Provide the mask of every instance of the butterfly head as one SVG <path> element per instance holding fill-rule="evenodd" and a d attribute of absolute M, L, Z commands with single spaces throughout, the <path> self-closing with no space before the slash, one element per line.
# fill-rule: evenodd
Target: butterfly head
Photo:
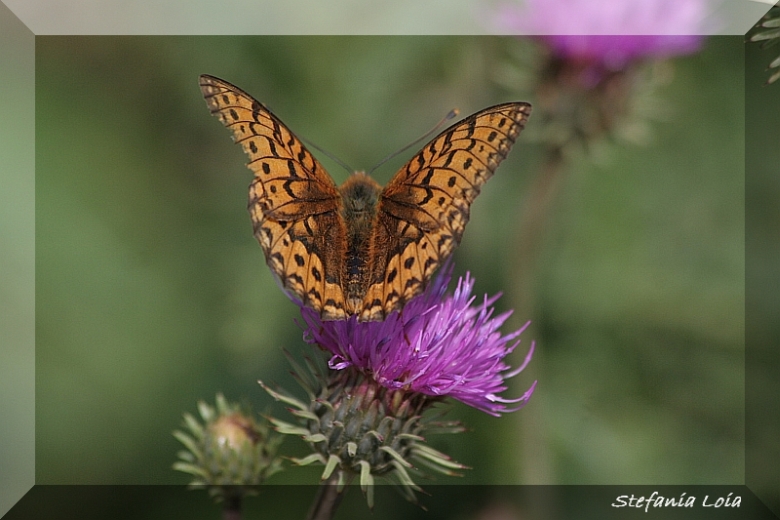
<path fill-rule="evenodd" d="M 365 218 L 372 219 L 375 214 L 381 188 L 379 184 L 363 172 L 359 171 L 351 175 L 339 189 L 343 199 L 345 217 L 350 221 L 350 217 L 360 219 L 361 217 Z"/>

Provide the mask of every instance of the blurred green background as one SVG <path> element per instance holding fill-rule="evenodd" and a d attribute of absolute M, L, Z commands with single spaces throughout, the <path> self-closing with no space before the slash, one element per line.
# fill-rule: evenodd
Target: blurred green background
<path fill-rule="evenodd" d="M 265 103 L 295 131 L 358 169 L 366 169 L 426 131 L 454 106 L 464 116 L 493 103 L 520 99 L 535 102 L 531 94 L 507 88 L 505 70 L 529 43 L 515 38 L 455 37 L 37 37 L 36 42 L 36 483 L 41 484 L 155 484 L 188 482 L 170 468 L 180 447 L 171 434 L 200 399 L 213 402 L 215 392 L 286 415 L 256 384 L 258 378 L 298 391 L 281 350 L 307 351 L 295 321 L 298 312 L 276 286 L 253 235 L 245 206 L 250 175 L 243 153 L 205 106 L 196 83 L 201 72 L 227 79 Z M 540 146 L 523 136 L 476 202 L 456 260 L 456 273 L 472 272 L 478 294 L 504 292 L 497 309 L 517 308 L 505 331 L 534 320 L 511 362 L 520 363 L 532 338 L 537 341 L 536 357 L 507 393 L 517 396 L 538 378 L 537 391 L 525 410 L 497 419 L 455 403 L 449 415 L 468 424 L 469 433 L 430 439 L 434 446 L 473 468 L 462 478 L 438 479 L 451 484 L 736 484 L 744 481 L 745 69 L 743 37 L 711 37 L 698 54 L 676 59 L 667 71 L 670 80 L 655 95 L 661 102 L 646 145 L 614 142 L 570 162 L 545 220 L 540 245 L 528 253 L 518 246 L 523 212 L 543 159 Z M 270 482 L 315 484 L 320 470 L 292 468 Z M 384 184 L 413 152 L 409 150 L 373 174 Z M 288 438 L 282 451 L 293 456 L 306 453 L 304 444 Z M 348 173 L 317 154 L 339 184 Z M 764 62 L 757 61 L 749 73 L 760 83 Z M 534 271 L 517 273 L 520 264 Z"/>

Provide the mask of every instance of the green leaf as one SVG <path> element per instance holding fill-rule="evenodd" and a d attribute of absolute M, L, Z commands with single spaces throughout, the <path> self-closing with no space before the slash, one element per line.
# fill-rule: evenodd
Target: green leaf
<path fill-rule="evenodd" d="M 218 393 L 216 396 L 216 404 L 218 412 L 223 415 L 231 412 L 231 407 L 222 393 Z"/>
<path fill-rule="evenodd" d="M 331 454 L 321 477 L 322 480 L 327 480 L 338 466 L 341 462 L 341 460 L 337 455 Z"/>
<path fill-rule="evenodd" d="M 414 466 L 411 463 L 407 461 L 395 450 L 388 446 L 383 446 L 378 449 L 381 451 L 383 451 L 388 454 L 394 459 L 404 466 L 410 468 Z"/>
<path fill-rule="evenodd" d="M 441 466 L 454 469 L 465 469 L 465 466 L 453 460 L 448 456 L 426 445 L 417 445 L 415 448 L 415 455 L 424 459 L 427 459 Z"/>
<path fill-rule="evenodd" d="M 173 469 L 191 474 L 195 476 L 199 476 L 205 479 L 209 478 L 208 472 L 199 466 L 183 462 L 178 462 L 173 465 Z"/>
<path fill-rule="evenodd" d="M 459 477 L 463 476 L 462 474 L 453 470 L 444 467 L 428 459 L 420 457 L 416 457 L 415 460 L 419 465 L 435 471 L 448 476 Z"/>
<path fill-rule="evenodd" d="M 359 461 L 360 471 L 360 485 L 362 490 L 365 491 L 367 487 L 373 485 L 374 481 L 370 471 L 370 464 L 364 460 Z"/>
<path fill-rule="evenodd" d="M 174 431 L 173 436 L 178 440 L 193 454 L 199 454 L 200 451 L 195 442 L 191 437 L 184 433 L 179 431 Z"/>
<path fill-rule="evenodd" d="M 369 509 L 373 510 L 374 502 L 374 486 L 372 485 L 367 488 L 366 493 L 366 498 Z"/>
<path fill-rule="evenodd" d="M 185 462 L 188 462 L 193 463 L 196 461 L 196 457 L 189 451 L 181 450 L 177 452 L 177 456 Z"/>
<path fill-rule="evenodd" d="M 354 442 L 350 442 L 352 441 L 346 443 L 347 452 L 349 456 L 354 457 L 357 451 L 358 447 L 358 445 Z"/>
<path fill-rule="evenodd" d="M 316 386 L 316 381 L 309 375 L 317 372 L 308 371 L 304 370 L 301 366 L 295 359 L 290 352 L 285 349 L 283 351 L 285 356 L 292 367 L 292 374 L 294 378 L 307 393 L 310 401 L 315 399 L 314 390 Z"/>
<path fill-rule="evenodd" d="M 324 464 L 326 462 L 323 456 L 319 453 L 315 453 L 307 456 L 301 459 L 295 458 L 291 459 L 295 464 L 301 466 L 305 466 L 317 462 Z"/>
<path fill-rule="evenodd" d="M 409 475 L 404 466 L 394 461 L 391 463 L 394 467 L 396 477 L 402 485 L 413 489 L 418 491 L 422 490 L 414 482 Z"/>
<path fill-rule="evenodd" d="M 310 434 L 308 429 L 298 426 L 279 420 L 271 418 L 271 421 L 275 428 L 278 433 L 289 435 L 296 435 L 304 437 Z"/>
<path fill-rule="evenodd" d="M 397 435 L 397 438 L 402 439 L 406 439 L 424 442 L 425 439 L 421 436 L 409 433 L 401 433 Z"/>
<path fill-rule="evenodd" d="M 307 405 L 301 401 L 291 396 L 285 395 L 280 392 L 273 390 L 261 381 L 257 381 L 267 393 L 272 396 L 275 400 L 280 401 L 295 407 L 299 409 L 304 410 L 308 409 Z"/>
<path fill-rule="evenodd" d="M 327 438 L 324 434 L 319 433 L 312 435 L 308 435 L 308 430 L 307 431 L 306 429 L 307 435 L 304 436 L 304 440 L 312 443 L 327 442 Z"/>
<path fill-rule="evenodd" d="M 198 440 L 202 439 L 204 432 L 202 427 L 198 421 L 194 417 L 188 413 L 184 413 L 184 418 L 185 424 L 187 427 Z"/>
<path fill-rule="evenodd" d="M 290 413 L 297 417 L 318 422 L 319 422 L 319 417 L 311 411 L 307 410 L 290 410 Z"/>
<path fill-rule="evenodd" d="M 776 17 L 778 18 L 773 18 L 765 21 L 761 23 L 761 27 L 768 28 L 780 27 L 780 17 Z"/>
<path fill-rule="evenodd" d="M 750 37 L 750 41 L 754 42 L 758 41 L 774 39 L 780 37 L 780 28 L 771 30 L 759 32 Z"/>
<path fill-rule="evenodd" d="M 215 416 L 215 412 L 213 408 L 203 401 L 199 401 L 197 406 L 200 414 L 205 422 L 209 422 L 213 420 Z"/>
<path fill-rule="evenodd" d="M 370 464 L 364 460 L 359 461 L 360 469 L 360 483 L 361 489 L 366 496 L 367 502 L 370 509 L 373 509 L 374 501 L 373 490 L 374 492 L 374 479 L 370 471 Z"/>
<path fill-rule="evenodd" d="M 374 437 L 380 443 L 384 441 L 384 437 L 378 432 L 375 430 L 368 430 L 365 435 Z M 400 437 L 405 434 L 399 434 L 398 438 L 399 437 Z"/>

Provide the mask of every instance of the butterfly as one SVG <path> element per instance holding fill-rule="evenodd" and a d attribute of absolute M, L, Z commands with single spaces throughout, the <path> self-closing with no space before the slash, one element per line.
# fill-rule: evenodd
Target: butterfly
<path fill-rule="evenodd" d="M 530 115 L 532 105 L 522 102 L 503 103 L 482 110 L 445 129 L 400 169 L 384 188 L 363 172 L 354 172 L 339 188 L 323 167 L 284 123 L 257 100 L 234 85 L 212 76 L 201 74 L 199 84 L 210 111 L 231 131 L 235 142 L 240 143 L 250 160 L 247 167 L 255 174 L 249 189 L 249 209 L 255 235 L 264 251 L 267 263 L 286 291 L 307 306 L 318 312 L 323 320 L 341 320 L 356 315 L 359 321 L 381 321 L 423 291 L 435 270 L 449 257 L 460 241 L 469 216 L 469 207 L 510 149 Z"/>

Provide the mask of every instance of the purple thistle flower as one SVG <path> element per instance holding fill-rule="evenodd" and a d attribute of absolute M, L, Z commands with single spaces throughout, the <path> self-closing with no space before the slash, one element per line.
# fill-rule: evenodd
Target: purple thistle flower
<path fill-rule="evenodd" d="M 512 311 L 493 317 L 492 305 L 500 295 L 484 298 L 481 304 L 471 306 L 475 299 L 471 294 L 474 282 L 469 274 L 460 279 L 453 294 L 444 296 L 453 269 L 450 262 L 424 293 L 410 301 L 401 312 L 394 312 L 383 322 L 359 322 L 356 316 L 340 321 L 322 321 L 315 310 L 300 307 L 306 326 L 303 339 L 333 353 L 329 365 L 334 371 L 353 367 L 369 375 L 379 384 L 389 389 L 404 389 L 436 397 L 449 396 L 494 416 L 518 410 L 525 405 L 533 392 L 536 382 L 518 399 L 506 399 L 497 395 L 507 389 L 505 381 L 521 372 L 532 358 L 533 343 L 522 365 L 512 371 L 503 360 L 520 342 L 509 344 L 525 330 L 530 322 L 515 332 L 503 336 L 498 330 Z"/>
<path fill-rule="evenodd" d="M 500 7 L 495 17 L 495 25 L 503 32 L 514 34 L 540 35 L 558 57 L 569 59 L 598 61 L 610 70 L 619 70 L 632 60 L 648 57 L 659 58 L 694 52 L 701 46 L 702 34 L 706 32 L 707 0 L 644 0 L 640 2 L 627 2 L 623 0 L 525 0 L 524 6 L 505 4 Z"/>

